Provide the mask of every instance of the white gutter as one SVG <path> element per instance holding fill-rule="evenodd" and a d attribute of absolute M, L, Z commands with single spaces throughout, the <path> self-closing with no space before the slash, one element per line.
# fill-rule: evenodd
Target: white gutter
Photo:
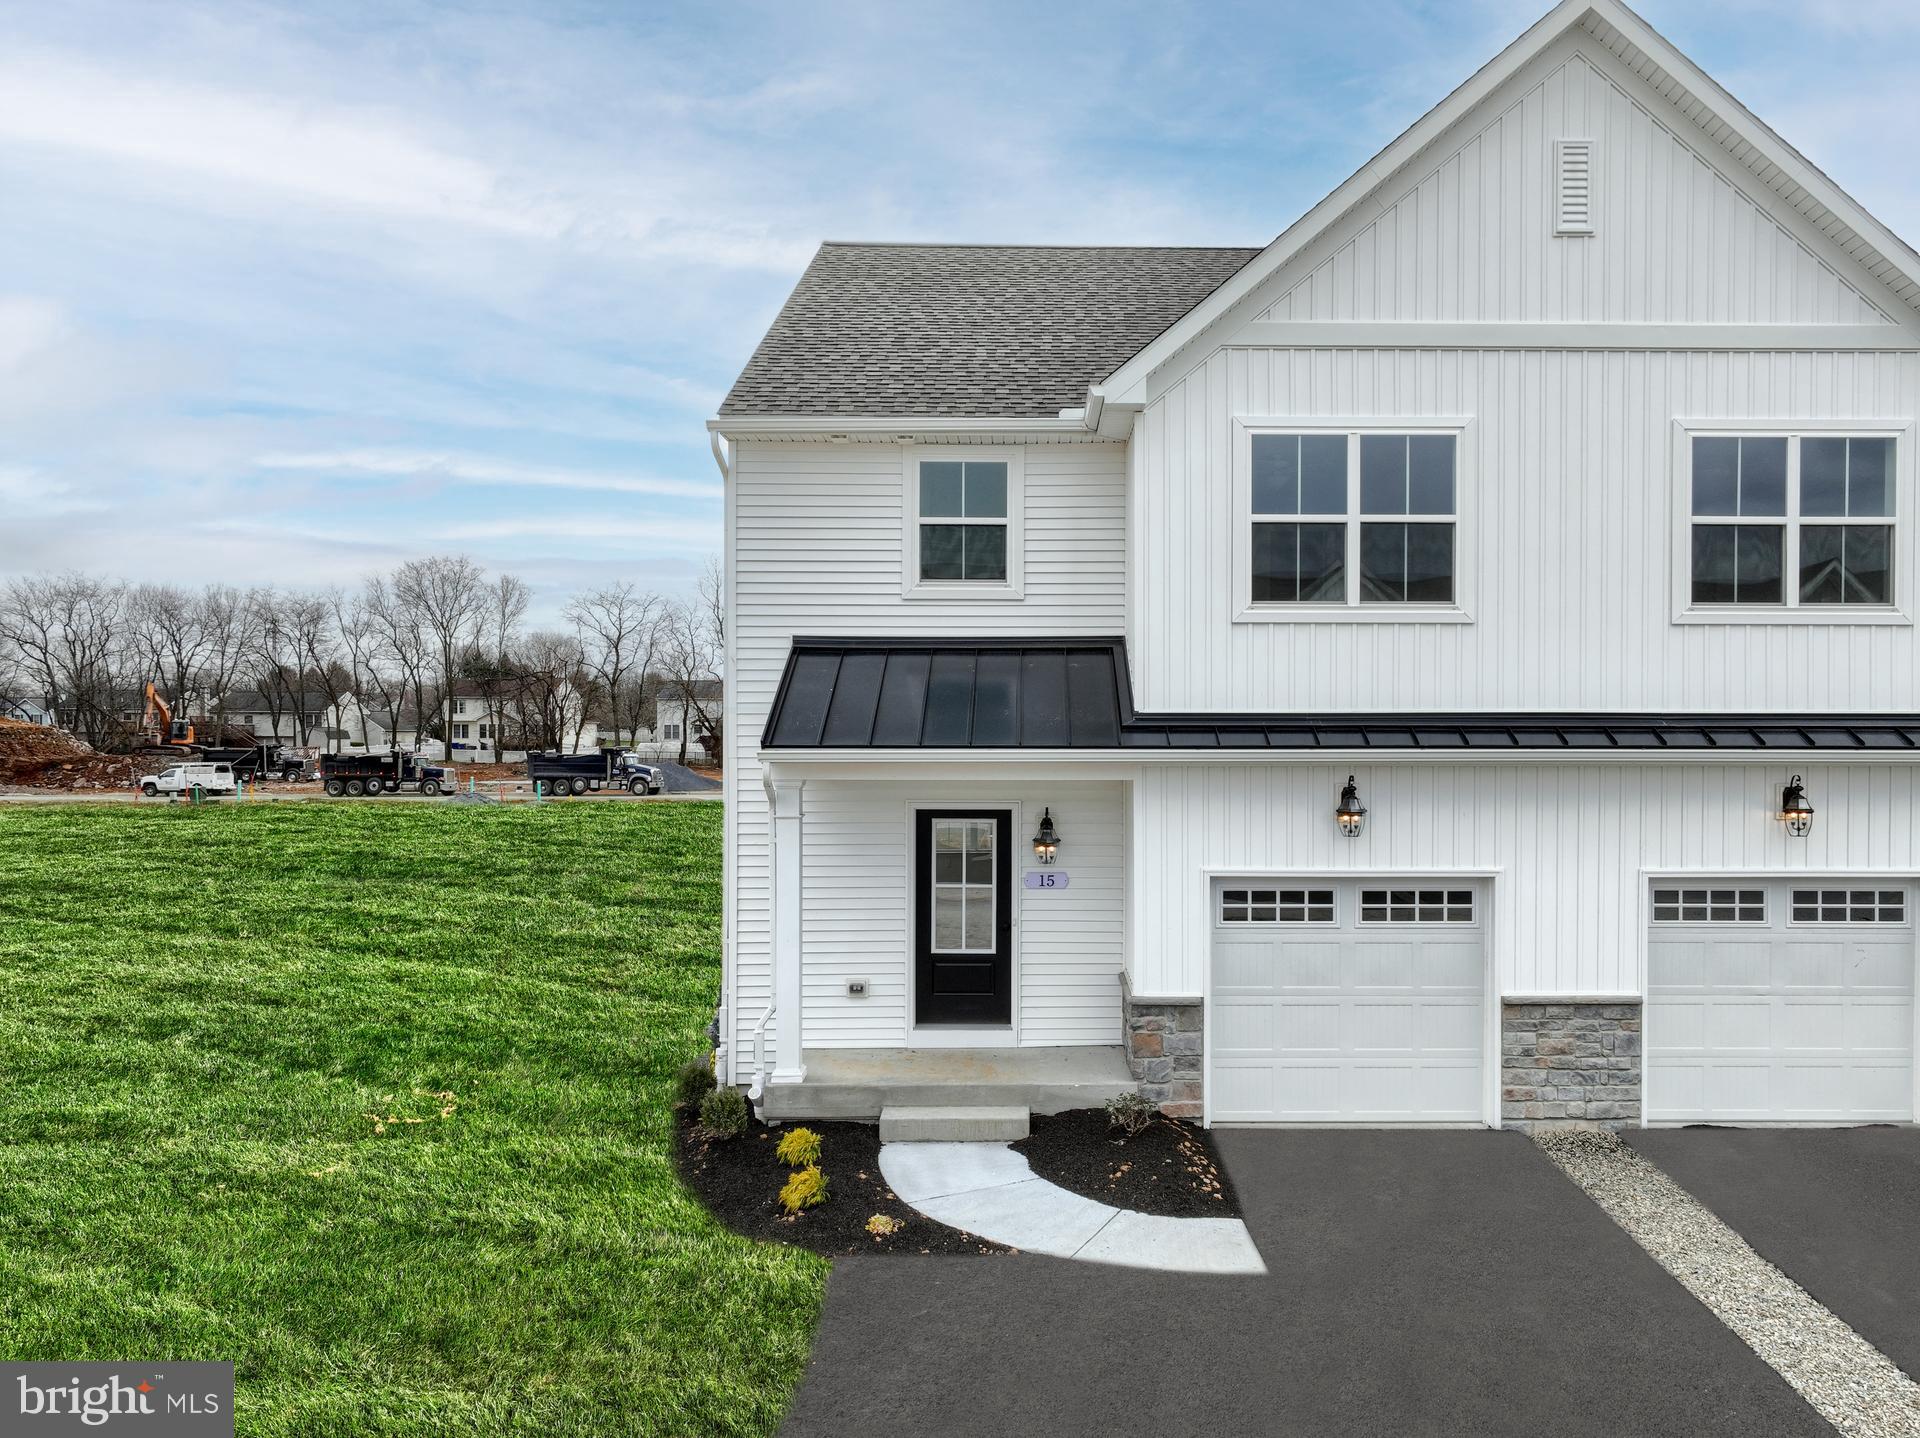
<path fill-rule="evenodd" d="M 1075 778 L 1074 769 L 1089 765 L 1326 765 L 1600 763 L 1744 764 L 1789 768 L 1837 765 L 1920 764 L 1920 750 L 1792 748 L 1771 749 L 1577 748 L 1339 748 L 1287 749 L 1240 747 L 1200 748 L 1008 748 L 822 749 L 762 748 L 757 756 L 763 764 L 808 765 L 832 767 L 957 765 L 974 770 L 999 765 L 1012 767 L 1069 766 L 1055 777 Z"/>
<path fill-rule="evenodd" d="M 757 1103 L 764 1094 L 767 1077 L 767 1070 L 764 1058 L 764 1040 L 768 1023 L 775 1016 L 776 1006 L 770 1002 L 753 1029 L 755 1073 L 748 1091 L 748 1098 Z"/>

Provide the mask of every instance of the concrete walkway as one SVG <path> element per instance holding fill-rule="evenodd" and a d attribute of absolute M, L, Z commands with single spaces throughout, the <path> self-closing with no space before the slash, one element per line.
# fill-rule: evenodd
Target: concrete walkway
<path fill-rule="evenodd" d="M 878 1162 L 889 1185 L 900 1199 L 940 1223 L 1027 1252 L 1120 1266 L 1170 1272 L 1261 1275 L 1267 1271 L 1245 1225 L 1240 1219 L 1166 1217 L 1123 1210 L 1071 1192 L 1033 1174 L 1026 1158 L 1003 1143 L 883 1143 Z"/>

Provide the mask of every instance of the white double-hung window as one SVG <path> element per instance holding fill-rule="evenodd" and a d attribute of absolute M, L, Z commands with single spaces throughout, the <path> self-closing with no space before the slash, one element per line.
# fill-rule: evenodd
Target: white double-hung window
<path fill-rule="evenodd" d="M 1241 429 L 1239 529 L 1236 544 L 1237 617 L 1243 620 L 1318 617 L 1462 617 L 1459 527 L 1460 427 L 1309 428 L 1248 423 Z"/>
<path fill-rule="evenodd" d="M 908 450 L 905 472 L 907 530 L 904 560 L 904 593 L 915 598 L 1017 598 L 1021 592 L 1023 468 L 1019 451 L 952 448 Z"/>
<path fill-rule="evenodd" d="M 1900 545 L 1897 512 L 1900 440 L 1894 433 L 1832 429 L 1810 432 L 1747 432 L 1689 430 L 1683 435 L 1682 490 L 1685 520 L 1678 565 L 1681 618 L 1727 617 L 1744 623 L 1760 618 L 1844 620 L 1896 616 Z"/>

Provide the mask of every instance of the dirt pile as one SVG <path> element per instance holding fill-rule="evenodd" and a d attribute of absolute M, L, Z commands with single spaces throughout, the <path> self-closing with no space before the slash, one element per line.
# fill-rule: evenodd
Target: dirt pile
<path fill-rule="evenodd" d="M 0 718 L 0 784 L 66 790 L 128 788 L 139 773 L 139 760 L 132 756 L 102 755 L 63 730 Z"/>

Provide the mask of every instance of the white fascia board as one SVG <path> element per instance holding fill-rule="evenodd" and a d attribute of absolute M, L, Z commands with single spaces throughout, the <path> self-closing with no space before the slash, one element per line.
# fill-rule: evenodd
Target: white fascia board
<path fill-rule="evenodd" d="M 1149 399 L 1148 382 L 1152 373 L 1197 340 L 1284 266 L 1364 201 L 1472 109 L 1560 39 L 1578 28 L 1599 44 L 1589 21 L 1613 28 L 1685 86 L 1767 160 L 1873 244 L 1904 279 L 1920 284 L 1920 256 L 1619 0 L 1564 0 L 1413 124 L 1200 303 L 1088 393 L 1100 393 L 1108 405 L 1143 405 Z"/>
<path fill-rule="evenodd" d="M 1750 749 L 1502 749 L 1480 748 L 1420 749 L 1259 749 L 1238 747 L 1205 749 L 1118 748 L 1114 749 L 760 749 L 758 759 L 787 771 L 811 770 L 845 776 L 849 770 L 864 768 L 891 776 L 901 768 L 953 770 L 950 777 L 971 778 L 987 768 L 1026 769 L 1052 768 L 1055 780 L 1127 777 L 1141 767 L 1209 765 L 1258 766 L 1314 764 L 1390 766 L 1402 764 L 1645 764 L 1744 765 L 1776 768 L 1920 764 L 1920 748 L 1906 750 Z"/>

